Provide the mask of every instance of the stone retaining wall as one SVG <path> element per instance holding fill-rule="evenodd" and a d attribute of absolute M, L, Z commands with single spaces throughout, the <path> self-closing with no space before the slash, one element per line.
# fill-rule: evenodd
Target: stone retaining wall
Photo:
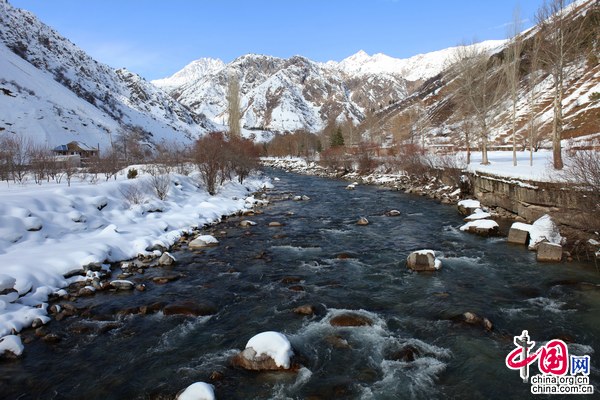
<path fill-rule="evenodd" d="M 480 174 L 471 174 L 470 178 L 474 196 L 482 203 L 488 206 L 500 207 L 516 214 L 531 222 L 536 220 L 545 214 L 549 214 L 555 222 L 579 229 L 589 229 L 589 222 L 583 210 L 589 209 L 589 198 L 583 193 L 574 189 L 567 184 L 563 183 L 532 182 Z"/>

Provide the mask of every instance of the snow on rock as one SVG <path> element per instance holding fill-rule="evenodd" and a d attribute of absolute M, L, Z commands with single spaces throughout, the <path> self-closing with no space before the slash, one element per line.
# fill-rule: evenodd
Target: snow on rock
<path fill-rule="evenodd" d="M 24 349 L 22 342 L 19 336 L 13 335 L 8 335 L 0 338 L 0 357 L 5 356 L 12 357 L 17 357 L 21 355 Z"/>
<path fill-rule="evenodd" d="M 294 353 L 291 345 L 286 336 L 281 333 L 272 331 L 268 331 L 257 334 L 248 341 L 244 350 L 235 357 L 233 361 L 234 365 L 243 367 L 244 369 L 256 370 L 290 369 L 291 364 L 291 358 Z"/>
<path fill-rule="evenodd" d="M 244 209 L 245 203 L 242 198 L 264 186 L 265 177 L 249 177 L 242 185 L 236 182 L 225 182 L 217 195 L 211 196 L 197 185 L 198 174 L 188 176 L 173 174 L 172 181 L 178 183 L 176 191 L 174 186 L 165 200 L 155 202 L 163 212 L 148 212 L 140 205 L 131 205 L 123 193 L 131 183 L 126 177 L 126 168 L 114 180 L 91 183 L 74 178 L 69 188 L 66 183 L 34 185 L 4 185 L 0 191 L 0 338 L 28 327 L 37 319 L 48 323 L 47 306 L 48 297 L 75 281 L 84 279 L 85 266 L 99 265 L 131 259 L 141 255 L 156 255 L 155 244 L 168 248 L 177 242 L 182 235 L 192 233 L 193 229 L 218 221 L 222 215 L 232 215 Z M 148 187 L 150 176 L 142 172 L 135 181 L 142 187 Z M 93 285 L 82 288 L 88 295 L 93 293 Z M 39 225 L 43 228 L 39 231 L 27 229 Z M 200 237 L 214 243 L 215 237 Z M 152 199 L 154 194 L 148 190 L 147 199 Z"/>
<path fill-rule="evenodd" d="M 492 215 L 488 212 L 483 211 L 480 207 L 474 210 L 474 212 L 470 215 L 468 216 L 463 220 L 468 221 L 472 221 L 490 218 Z"/>
<path fill-rule="evenodd" d="M 436 271 L 441 269 L 442 265 L 441 260 L 437 259 L 433 250 L 418 250 L 420 251 L 415 251 L 410 254 L 407 259 L 407 267 L 415 271 Z"/>
<path fill-rule="evenodd" d="M 200 235 L 195 239 L 190 242 L 188 246 L 193 249 L 196 248 L 201 248 L 205 247 L 214 246 L 218 244 L 219 243 L 217 239 L 213 236 L 211 235 Z"/>
<path fill-rule="evenodd" d="M 511 230 L 515 229 L 516 230 L 528 232 L 530 237 L 529 246 L 529 250 L 536 250 L 541 242 L 547 242 L 561 245 L 564 243 L 564 239 L 560 234 L 558 228 L 549 215 L 546 214 L 538 219 L 532 225 L 518 222 L 512 224 Z"/>
<path fill-rule="evenodd" d="M 460 213 L 467 216 L 473 214 L 474 211 L 481 208 L 481 203 L 477 200 L 468 199 L 466 200 L 462 200 L 458 202 L 457 206 Z"/>
<path fill-rule="evenodd" d="M 177 396 L 177 400 L 215 400 L 214 389 L 212 385 L 202 382 L 196 382 L 189 386 Z"/>
<path fill-rule="evenodd" d="M 499 230 L 499 226 L 496 221 L 483 219 L 479 220 L 471 221 L 464 225 L 459 228 L 461 229 L 459 230 L 477 234 L 483 236 L 489 236 L 498 234 Z"/>

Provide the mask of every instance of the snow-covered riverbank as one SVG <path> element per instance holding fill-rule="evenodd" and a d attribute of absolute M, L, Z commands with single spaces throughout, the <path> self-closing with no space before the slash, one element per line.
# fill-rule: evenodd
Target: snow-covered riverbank
<path fill-rule="evenodd" d="M 253 206 L 255 200 L 251 193 L 271 185 L 267 177 L 257 176 L 247 179 L 243 185 L 236 182 L 227 182 L 215 196 L 210 196 L 201 184 L 198 176 L 171 175 L 169 191 L 165 200 L 158 200 L 152 191 L 151 176 L 143 174 L 135 179 L 127 179 L 123 171 L 115 180 L 103 181 L 93 184 L 86 182 L 72 182 L 71 186 L 55 183 L 16 185 L 3 183 L 0 189 L 0 338 L 19 331 L 36 321 L 47 322 L 47 301 L 49 296 L 77 280 L 84 279 L 79 275 L 65 279 L 70 273 L 90 264 L 100 264 L 130 259 L 139 255 L 160 254 L 160 249 L 169 248 L 184 234 Z"/>

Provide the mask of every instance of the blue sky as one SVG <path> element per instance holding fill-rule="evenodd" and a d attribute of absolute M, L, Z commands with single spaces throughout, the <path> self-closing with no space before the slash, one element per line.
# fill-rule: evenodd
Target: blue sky
<path fill-rule="evenodd" d="M 513 19 L 513 11 L 518 4 L 525 27 L 529 27 L 542 0 L 428 0 L 412 1 L 390 0 L 135 0 L 8 0 L 14 6 L 29 10 L 98 60 L 114 67 L 125 67 L 151 80 L 171 75 L 193 60 L 203 57 L 221 58 L 226 63 L 246 53 L 266 54 L 285 58 L 298 54 L 317 61 L 340 60 L 362 49 L 370 54 L 381 53 L 401 58 L 454 46 L 465 41 L 506 38 L 508 25 Z"/>

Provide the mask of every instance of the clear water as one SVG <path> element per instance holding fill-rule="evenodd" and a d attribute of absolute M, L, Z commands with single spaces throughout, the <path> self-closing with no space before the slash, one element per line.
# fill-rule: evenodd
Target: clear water
<path fill-rule="evenodd" d="M 203 252 L 176 252 L 179 263 L 167 272 L 185 275 L 177 281 L 160 286 L 147 281 L 148 277 L 166 272 L 157 268 L 140 277 L 149 287 L 146 292 L 104 293 L 77 302 L 77 307 L 91 306 L 90 319 L 73 318 L 51 323 L 47 328 L 64 336 L 59 344 L 48 344 L 38 340 L 28 345 L 23 359 L 0 363 L 0 399 L 146 399 L 173 398 L 177 392 L 195 381 L 208 381 L 213 370 L 223 373 L 223 379 L 214 382 L 217 399 L 445 399 L 516 399 L 530 397 L 530 385 L 522 383 L 517 372 L 506 369 L 504 359 L 513 348 L 512 338 L 526 328 L 538 344 L 557 337 L 568 341 L 572 352 L 592 355 L 592 384 L 599 385 L 598 356 L 592 352 L 600 347 L 600 277 L 593 264 L 537 264 L 535 254 L 498 238 L 482 238 L 457 231 L 462 221 L 456 209 L 423 198 L 374 187 L 360 186 L 354 191 L 344 190 L 347 182 L 269 171 L 281 178 L 271 196 L 276 197 L 284 193 L 307 194 L 311 201 L 275 201 L 262 214 L 249 218 L 259 224 L 249 229 L 238 227 L 239 218 L 232 218 L 214 229 L 226 231 L 219 247 Z M 289 337 L 304 367 L 297 373 L 252 373 L 231 368 L 227 362 L 254 335 L 267 330 L 281 331 Z M 214 304 L 219 312 L 211 317 L 193 317 L 153 315 L 114 316 L 118 310 L 160 301 L 171 302 L 184 300 Z M 444 269 L 434 274 L 410 273 L 403 262 L 411 251 L 428 248 L 441 252 Z M 334 328 L 329 323 L 331 317 L 348 310 L 372 319 L 372 327 Z M 494 332 L 456 322 L 453 318 L 468 310 L 492 320 Z M 118 321 L 118 327 L 105 333 L 71 334 L 73 324 L 88 324 L 94 332 L 107 323 L 102 320 Z M 408 345 L 417 350 L 415 361 L 400 361 L 393 355 Z M 318 314 L 308 317 L 294 314 L 291 309 L 304 304 L 317 305 Z M 390 208 L 402 211 L 400 218 L 383 216 Z M 371 223 L 367 226 L 354 225 L 359 216 L 366 216 Z M 267 227 L 269 221 L 283 222 L 283 228 Z M 285 277 L 301 278 L 299 283 L 283 283 Z M 302 291 L 289 289 L 300 284 Z"/>

